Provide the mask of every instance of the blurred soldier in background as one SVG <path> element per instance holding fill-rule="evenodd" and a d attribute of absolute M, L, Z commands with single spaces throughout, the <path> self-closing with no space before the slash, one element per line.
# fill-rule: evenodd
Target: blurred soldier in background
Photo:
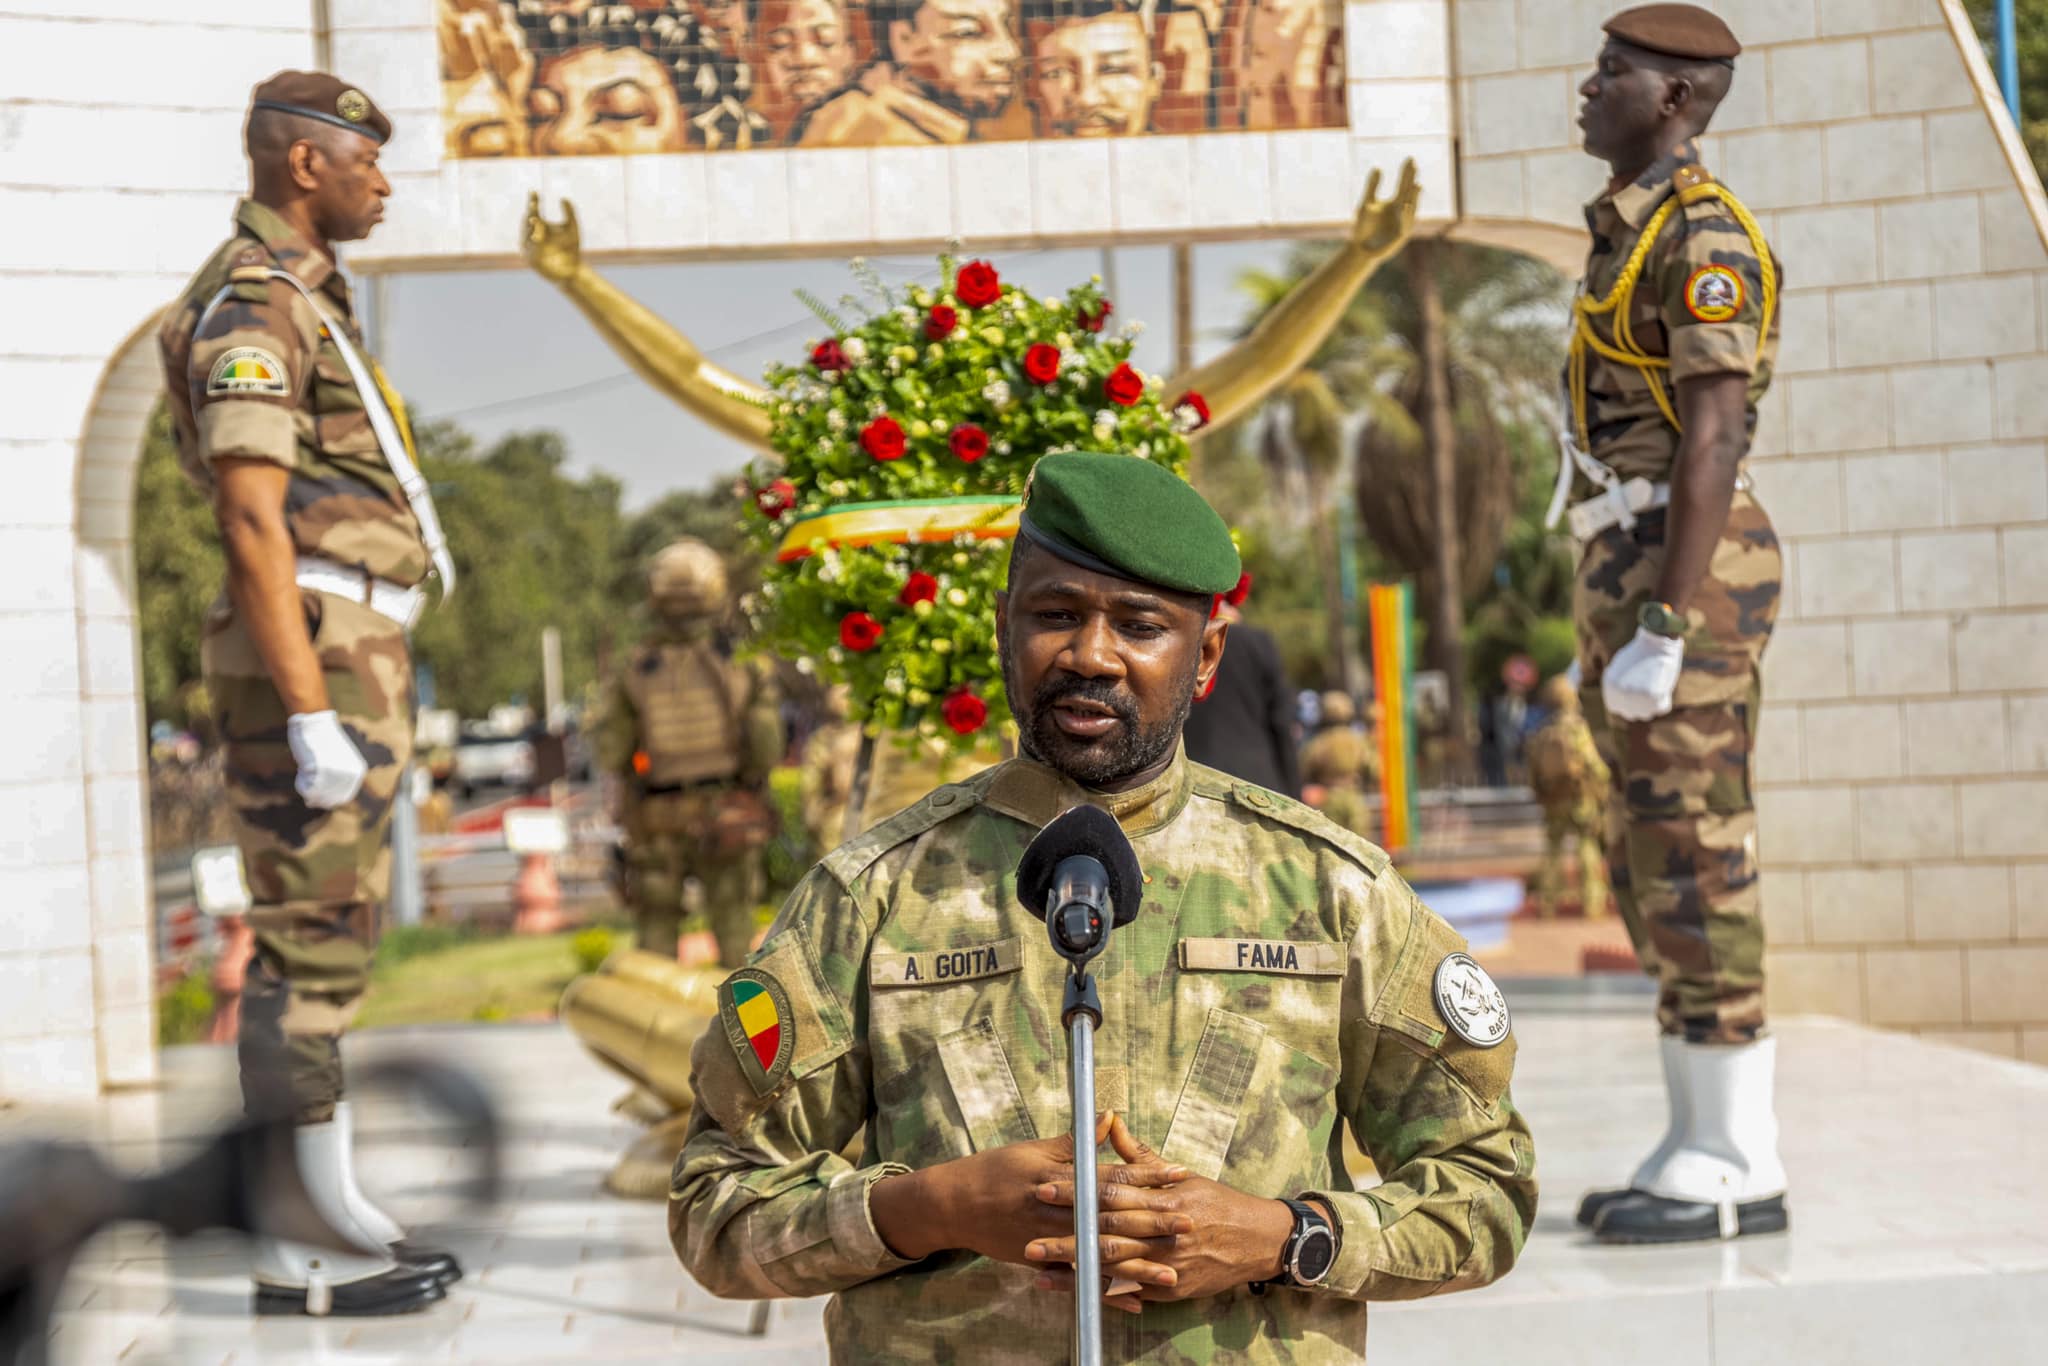
<path fill-rule="evenodd" d="M 800 767 L 801 812 L 814 857 L 821 857 L 841 843 L 845 835 L 845 815 L 861 742 L 860 727 L 848 719 L 850 692 L 845 683 L 832 686 L 825 699 L 825 718 L 805 744 Z"/>
<path fill-rule="evenodd" d="M 1356 709 L 1352 697 L 1341 691 L 1331 690 L 1320 695 L 1320 727 L 1301 749 L 1301 764 L 1304 784 L 1323 790 L 1318 808 L 1331 820 L 1363 837 L 1371 838 L 1371 816 L 1367 801 L 1367 791 L 1378 784 L 1379 768 L 1377 751 L 1372 737 L 1355 728 Z"/>
<path fill-rule="evenodd" d="M 1587 918 L 1603 915 L 1609 908 L 1610 894 L 1603 846 L 1610 775 L 1579 706 L 1577 686 L 1568 675 L 1560 673 L 1545 683 L 1540 697 L 1549 714 L 1526 744 L 1526 760 L 1530 782 L 1544 815 L 1546 847 L 1537 882 L 1538 907 L 1544 919 L 1554 918 L 1563 879 L 1564 842 L 1567 836 L 1576 836 L 1581 908 Z"/>
<path fill-rule="evenodd" d="M 660 551 L 650 572 L 650 600 L 658 627 L 632 654 L 612 688 L 596 736 L 598 764 L 624 782 L 625 896 L 634 913 L 639 947 L 672 960 L 676 957 L 686 880 L 696 877 L 724 966 L 739 966 L 752 943 L 754 906 L 762 894 L 760 852 L 774 833 L 774 812 L 764 795 L 768 772 L 783 752 L 784 738 L 775 692 L 764 672 L 732 663 L 716 632 L 728 599 L 725 567 L 715 550 L 688 537 Z"/>

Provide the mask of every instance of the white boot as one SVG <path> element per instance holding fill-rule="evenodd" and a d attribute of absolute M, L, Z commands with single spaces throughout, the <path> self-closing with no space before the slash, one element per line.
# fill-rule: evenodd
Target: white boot
<path fill-rule="evenodd" d="M 359 1246 L 359 1253 L 343 1253 L 275 1239 L 258 1239 L 252 1269 L 256 1287 L 255 1307 L 258 1313 L 304 1313 L 316 1316 L 402 1313 L 420 1309 L 446 1296 L 440 1281 L 433 1275 L 399 1263 L 350 1214 L 344 1192 L 344 1146 L 338 1124 L 332 1122 L 296 1127 L 293 1140 L 301 1179 L 314 1208 L 335 1232 Z"/>
<path fill-rule="evenodd" d="M 1596 1234 L 1609 1241 L 1677 1241 L 1783 1230 L 1787 1223 L 1784 1205 L 1786 1176 L 1778 1151 L 1778 1126 L 1774 1110 L 1775 1039 L 1765 1038 L 1743 1045 L 1677 1044 L 1675 1059 L 1684 1099 L 1674 1096 L 1674 1119 L 1683 1105 L 1683 1123 L 1674 1127 L 1679 1140 L 1658 1163 L 1646 1163 L 1633 1182 L 1638 1194 L 1605 1208 L 1596 1219 Z"/>
<path fill-rule="evenodd" d="M 1647 1185 L 1672 1157 L 1690 1123 L 1690 1104 L 1683 1059 L 1685 1044 L 1682 1038 L 1666 1035 L 1660 1035 L 1660 1058 L 1667 1095 L 1667 1127 L 1660 1141 L 1638 1167 L 1626 1188 L 1613 1188 L 1590 1192 L 1583 1198 L 1576 1217 L 1581 1226 L 1591 1228 L 1604 1208 L 1628 1195 L 1631 1191 L 1648 1189 Z"/>
<path fill-rule="evenodd" d="M 342 1194 L 345 1206 L 357 1225 L 380 1247 L 387 1247 L 406 1238 L 405 1230 L 363 1191 L 357 1180 L 354 1162 L 354 1128 L 351 1104 L 345 1100 L 336 1103 L 333 1124 L 338 1134 L 341 1158 Z"/>

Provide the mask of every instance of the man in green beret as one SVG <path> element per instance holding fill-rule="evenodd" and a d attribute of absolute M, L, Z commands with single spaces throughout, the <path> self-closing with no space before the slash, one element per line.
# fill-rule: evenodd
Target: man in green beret
<path fill-rule="evenodd" d="M 696 1106 L 672 1183 L 669 1228 L 682 1263 L 713 1293 L 734 1298 L 834 1295 L 825 1323 L 835 1362 L 1050 1362 L 1067 1354 L 1074 1251 L 1066 1048 L 1060 1017 L 1064 970 L 1041 921 L 1017 901 L 1015 866 L 1037 830 L 1073 804 L 1095 804 L 1119 819 L 1146 874 L 1142 907 L 1095 964 L 1106 1015 L 1097 1036 L 1102 1264 L 1113 1288 L 1103 1346 L 1112 1361 L 1357 1362 L 1364 1355 L 1367 1303 L 1485 1285 L 1512 1266 L 1535 1214 L 1534 1146 L 1508 1091 L 1515 1049 L 1504 1000 L 1453 930 L 1421 904 L 1380 850 L 1300 803 L 1187 761 L 1180 732 L 1193 698 L 1219 666 L 1228 629 L 1209 609 L 1241 572 L 1225 523 L 1191 487 L 1161 467 L 1127 455 L 1057 453 L 1036 464 L 995 625 L 1024 756 L 943 788 L 825 857 L 792 894 L 759 951 L 719 989 L 720 1018 L 693 1048 Z M 1341 1163 L 1345 1123 L 1382 1180 L 1361 1191 Z M 858 1163 L 839 1152 L 866 1125 Z"/>

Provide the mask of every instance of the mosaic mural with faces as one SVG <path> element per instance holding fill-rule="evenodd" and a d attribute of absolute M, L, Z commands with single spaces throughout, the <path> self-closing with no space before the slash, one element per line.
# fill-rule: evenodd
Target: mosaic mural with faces
<path fill-rule="evenodd" d="M 771 146 L 850 147 L 1344 126 L 1342 0 L 630 0 L 437 0 L 447 154 L 453 157 L 552 156 L 734 150 Z"/>

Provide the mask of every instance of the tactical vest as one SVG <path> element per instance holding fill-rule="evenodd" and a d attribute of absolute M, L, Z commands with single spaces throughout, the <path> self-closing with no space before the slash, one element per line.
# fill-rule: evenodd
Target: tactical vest
<path fill-rule="evenodd" d="M 708 642 L 667 642 L 645 645 L 635 655 L 625 686 L 640 723 L 640 750 L 646 757 L 646 768 L 640 775 L 648 788 L 659 789 L 737 777 L 742 766 L 741 684 L 732 665 Z"/>
<path fill-rule="evenodd" d="M 1588 784 L 1589 775 L 1567 723 L 1552 722 L 1541 727 L 1526 741 L 1525 756 L 1531 786 L 1539 801 L 1546 804 L 1576 798 Z"/>

